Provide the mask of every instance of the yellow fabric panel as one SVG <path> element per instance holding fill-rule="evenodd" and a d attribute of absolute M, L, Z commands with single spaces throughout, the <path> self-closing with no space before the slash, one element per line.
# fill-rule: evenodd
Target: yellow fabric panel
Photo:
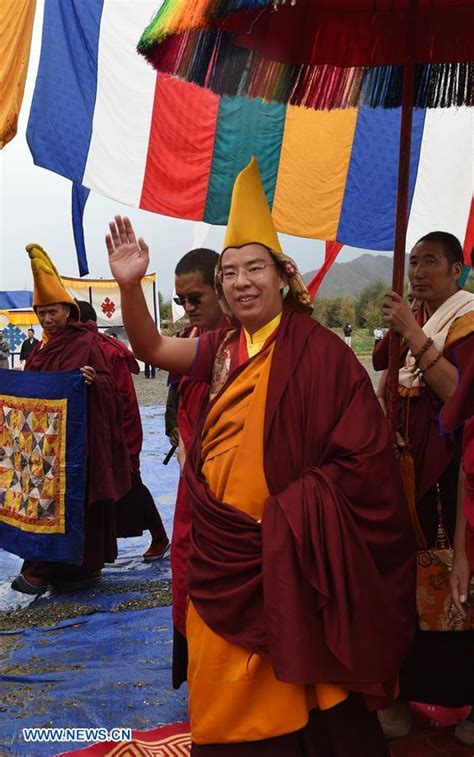
<path fill-rule="evenodd" d="M 0 416 L 4 415 L 4 407 L 9 408 L 10 412 L 9 421 L 0 427 L 0 445 L 6 454 L 8 465 L 4 461 L 0 468 L 0 492 L 4 493 L 3 503 L 0 507 L 0 521 L 31 533 L 65 533 L 66 452 L 67 399 L 18 398 L 0 394 Z M 45 519 L 39 516 L 39 499 L 50 499 L 55 501 L 54 517 Z M 43 467 L 43 457 L 54 458 L 54 476 L 45 475 Z M 35 451 L 33 447 L 33 434 L 44 434 L 41 453 Z M 15 471 L 21 477 L 22 487 L 19 489 L 10 485 Z M 28 492 L 28 502 L 26 515 L 20 511 L 26 492 Z M 28 416 L 30 427 L 29 431 L 24 429 L 24 421 Z M 28 466 L 24 465 L 23 454 L 28 455 Z M 52 415 L 55 419 L 54 426 L 50 429 Z M 13 450 L 13 454 L 8 454 L 8 450 Z"/>
<path fill-rule="evenodd" d="M 293 235 L 330 240 L 336 240 L 358 112 L 357 108 L 329 111 L 324 111 L 288 106 L 287 111 L 273 209 L 273 217 L 276 228 Z"/>
<path fill-rule="evenodd" d="M 309 710 L 314 707 L 329 708 L 344 700 L 349 694 L 338 686 L 319 684 L 313 687 L 285 683 L 277 680 L 270 661 L 226 641 L 208 628 L 190 601 L 187 616 L 187 635 L 189 654 L 188 681 L 192 741 L 201 744 L 258 740 L 297 731 L 307 724 Z M 239 509 L 259 521 L 269 494 L 264 472 L 263 441 L 265 410 L 269 377 L 275 343 L 252 360 L 210 409 L 203 431 L 202 447 L 203 473 L 211 490 L 217 498 Z"/>
<path fill-rule="evenodd" d="M 451 326 L 448 333 L 444 347 L 444 351 L 451 345 L 460 339 L 474 332 L 474 311 L 471 311 L 456 319 Z"/>
<path fill-rule="evenodd" d="M 0 310 L 0 314 L 4 315 L 12 325 L 23 326 L 28 326 L 40 323 L 39 322 L 37 316 L 33 310 Z"/>
<path fill-rule="evenodd" d="M 6 144 L 13 139 L 17 131 L 17 124 L 22 102 L 29 60 L 33 24 L 36 4 L 36 0 L 1 0 L 0 17 L 0 80 L 1 84 L 0 99 L 0 150 Z"/>
<path fill-rule="evenodd" d="M 115 288 L 118 286 L 115 279 L 98 279 L 76 278 L 61 276 L 61 279 L 65 287 L 75 289 L 92 287 L 96 289 L 106 289 Z M 156 275 L 154 272 L 143 277 L 141 281 L 142 286 L 147 283 L 156 281 Z"/>

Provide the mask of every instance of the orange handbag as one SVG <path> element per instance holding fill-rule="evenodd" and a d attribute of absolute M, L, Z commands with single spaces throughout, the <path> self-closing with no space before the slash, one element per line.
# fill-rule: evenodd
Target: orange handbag
<path fill-rule="evenodd" d="M 424 631 L 462 631 L 471 629 L 470 618 L 465 619 L 455 606 L 452 600 L 449 579 L 453 564 L 453 550 L 443 524 L 442 509 L 439 486 L 437 484 L 437 498 L 438 524 L 435 548 L 422 548 L 417 551 L 417 585 L 416 594 L 419 623 L 420 629 Z M 415 528 L 417 536 L 422 532 L 416 511 L 412 509 L 412 517 L 416 518 L 418 522 Z M 418 546 L 426 547 L 426 543 Z"/>

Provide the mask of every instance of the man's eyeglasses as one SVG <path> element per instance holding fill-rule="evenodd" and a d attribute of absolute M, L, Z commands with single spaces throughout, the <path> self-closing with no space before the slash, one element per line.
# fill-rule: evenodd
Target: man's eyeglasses
<path fill-rule="evenodd" d="M 252 264 L 234 269 L 226 269 L 219 272 L 218 277 L 221 283 L 234 284 L 237 280 L 240 272 L 242 272 L 248 280 L 252 281 L 261 279 L 263 277 L 266 267 L 276 267 L 276 264 L 264 263 Z"/>
<path fill-rule="evenodd" d="M 173 297 L 173 302 L 179 306 L 185 307 L 187 301 L 191 306 L 196 306 L 200 304 L 202 300 L 202 295 L 194 295 L 192 294 L 188 296 L 177 296 Z"/>

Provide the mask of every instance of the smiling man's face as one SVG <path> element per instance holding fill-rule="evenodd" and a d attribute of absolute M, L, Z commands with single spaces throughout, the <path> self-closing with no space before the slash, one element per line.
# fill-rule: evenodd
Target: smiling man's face
<path fill-rule="evenodd" d="M 283 308 L 282 291 L 286 280 L 268 249 L 259 244 L 250 244 L 239 248 L 228 248 L 223 255 L 221 264 L 222 280 L 222 286 L 225 298 L 231 311 L 249 333 L 254 333 L 271 321 Z"/>

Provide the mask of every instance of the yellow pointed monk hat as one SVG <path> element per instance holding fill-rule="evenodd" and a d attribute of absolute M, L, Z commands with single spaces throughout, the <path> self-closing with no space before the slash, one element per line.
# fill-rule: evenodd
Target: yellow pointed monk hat
<path fill-rule="evenodd" d="M 252 157 L 249 163 L 238 175 L 234 184 L 232 195 L 231 205 L 223 249 L 230 247 L 238 248 L 250 243 L 259 243 L 277 253 L 283 254 L 266 198 L 256 158 Z"/>
<path fill-rule="evenodd" d="M 33 308 L 55 303 L 64 303 L 73 306 L 71 315 L 79 320 L 79 308 L 72 296 L 68 293 L 54 264 L 44 249 L 39 245 L 35 243 L 30 243 L 26 247 L 30 259 L 34 282 L 33 303 Z"/>
<path fill-rule="evenodd" d="M 216 289 L 225 313 L 228 314 L 222 289 L 219 279 L 223 255 L 228 248 L 239 248 L 252 243 L 261 244 L 269 250 L 288 280 L 288 291 L 286 298 L 296 309 L 306 311 L 311 310 L 310 296 L 294 260 L 285 254 L 281 247 L 264 190 L 256 158 L 252 157 L 248 165 L 238 174 L 233 188 L 230 212 L 222 252 L 216 267 Z"/>

